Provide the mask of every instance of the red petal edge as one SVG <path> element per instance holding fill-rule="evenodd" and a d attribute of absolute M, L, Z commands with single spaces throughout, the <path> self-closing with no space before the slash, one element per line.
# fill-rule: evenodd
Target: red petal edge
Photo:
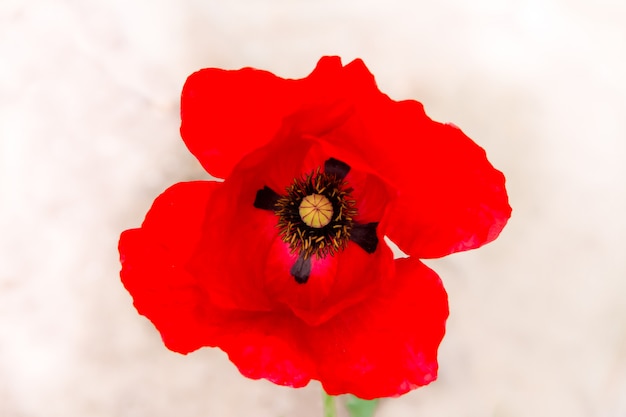
<path fill-rule="evenodd" d="M 456 252 L 478 248 L 496 239 L 506 224 L 511 215 L 504 175 L 488 162 L 485 151 L 455 126 L 438 123 L 429 120 L 422 123 L 421 134 L 425 139 L 414 142 L 411 155 L 406 162 L 406 170 L 400 188 L 400 193 L 390 214 L 386 234 L 408 254 L 421 258 L 437 258 Z"/>
<path fill-rule="evenodd" d="M 351 393 L 361 398 L 368 399 L 390 396 L 397 396 L 434 381 L 438 371 L 437 350 L 445 332 L 445 325 L 448 314 L 447 294 L 438 276 L 416 258 L 396 259 L 396 275 L 385 283 L 375 296 L 361 304 L 343 312 L 331 321 L 311 331 L 308 335 L 313 357 L 317 358 L 319 377 L 326 392 L 332 395 Z"/>
<path fill-rule="evenodd" d="M 335 75 L 342 67 L 340 57 L 323 57 L 318 63 L 314 71 L 306 78 L 296 80 L 280 78 L 269 72 L 251 68 L 245 68 L 238 70 L 225 70 L 214 68 L 203 69 L 191 75 L 187 80 L 183 88 L 181 100 L 181 135 L 186 145 L 210 174 L 220 178 L 226 178 L 236 163 L 244 156 L 255 149 L 268 143 L 278 131 L 284 118 L 298 110 L 333 97 L 332 90 L 333 86 L 327 83 L 327 79 L 338 79 Z"/>
<path fill-rule="evenodd" d="M 155 200 L 141 228 L 128 230 L 122 233 L 119 244 L 120 257 L 122 268 L 120 274 L 122 282 L 133 298 L 137 311 L 151 320 L 160 333 L 166 346 L 171 350 L 182 353 L 187 353 L 210 344 L 208 337 L 212 332 L 204 312 L 205 296 L 197 278 L 188 273 L 185 267 L 200 237 L 207 204 L 212 194 L 221 184 L 215 182 L 190 182 L 176 184 L 169 188 Z"/>

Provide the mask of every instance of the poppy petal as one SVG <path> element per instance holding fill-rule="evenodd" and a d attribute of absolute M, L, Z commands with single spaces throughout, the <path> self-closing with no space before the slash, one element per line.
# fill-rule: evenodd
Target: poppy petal
<path fill-rule="evenodd" d="M 207 204 L 215 190 L 221 185 L 216 182 L 199 181 L 176 184 L 168 189 L 155 200 L 143 223 L 141 228 L 128 230 L 122 233 L 119 244 L 119 249 L 122 268 L 120 274 L 123 284 L 133 297 L 135 306 L 139 313 L 149 318 L 160 332 L 164 342 L 169 349 L 182 353 L 186 353 L 210 344 L 207 338 L 211 333 L 206 316 L 206 297 L 202 288 L 197 279 L 186 270 L 186 264 L 200 239 Z"/>
<path fill-rule="evenodd" d="M 312 260 L 312 270 L 306 285 L 298 284 L 284 267 L 285 258 L 289 259 L 288 251 L 277 239 L 269 254 L 265 272 L 266 280 L 266 290 L 274 300 L 279 301 L 301 320 L 312 326 L 318 326 L 342 311 L 372 296 L 379 286 L 380 281 L 384 280 L 393 273 L 393 255 L 387 244 L 381 243 L 375 253 L 368 253 L 354 243 L 349 243 L 346 249 L 338 256 Z M 296 256 L 291 256 L 292 262 L 296 263 Z"/>
<path fill-rule="evenodd" d="M 229 358 L 244 376 L 254 379 L 263 378 L 280 385 L 295 387 L 303 387 L 313 378 L 317 378 L 314 361 L 306 354 L 307 348 L 305 340 L 302 336 L 302 323 L 287 311 L 276 311 L 272 312 L 240 314 L 232 313 L 227 324 L 219 335 L 219 347 L 228 354 Z"/>
<path fill-rule="evenodd" d="M 346 83 L 344 90 L 352 93 L 347 105 L 353 110 L 343 123 L 321 139 L 340 149 L 349 149 L 351 153 L 356 154 L 398 192 L 392 208 L 388 213 L 385 232 L 404 252 L 420 258 L 437 258 L 454 252 L 477 248 L 495 239 L 508 221 L 511 213 L 503 174 L 492 166 L 486 157 L 485 151 L 454 125 L 435 122 L 427 116 L 421 103 L 411 100 L 396 102 L 379 91 L 371 74 L 361 60 L 356 60 L 344 67 L 342 75 Z"/>
<path fill-rule="evenodd" d="M 436 274 L 417 259 L 406 258 L 396 260 L 396 275 L 387 279 L 374 296 L 364 302 L 345 310 L 329 321 L 309 331 L 307 343 L 318 368 L 319 377 L 326 392 L 332 395 L 350 393 L 365 399 L 400 395 L 419 386 L 425 385 L 436 379 L 438 367 L 437 360 L 437 350 L 445 332 L 445 323 L 448 316 L 447 296 L 440 279 Z"/>
<path fill-rule="evenodd" d="M 494 240 L 505 226 L 511 214 L 503 173 L 494 168 L 487 159 L 485 151 L 455 126 L 434 122 L 429 119 L 419 124 L 412 137 L 407 137 L 403 148 L 412 149 L 410 156 L 397 167 L 398 198 L 392 203 L 385 232 L 401 249 L 412 256 L 423 258 L 436 258 L 455 252 L 477 248 Z M 415 105 L 397 103 L 399 107 L 404 107 L 406 132 L 410 132 L 409 124 L 417 119 L 418 111 Z M 398 110 L 397 115 L 404 114 Z M 417 141 L 421 137 L 426 139 Z"/>
<path fill-rule="evenodd" d="M 226 178 L 236 164 L 241 158 L 255 149 L 267 144 L 278 132 L 284 118 L 300 109 L 313 105 L 317 102 L 328 100 L 327 96 L 334 97 L 332 93 L 333 85 L 329 85 L 325 80 L 338 78 L 330 76 L 342 68 L 340 59 L 336 57 L 324 57 L 319 62 L 315 70 L 308 77 L 296 80 L 280 78 L 269 72 L 246 67 L 239 70 L 225 70 L 214 68 L 203 69 L 191 75 L 184 84 L 181 101 L 181 136 L 190 150 L 210 174 L 220 178 Z"/>

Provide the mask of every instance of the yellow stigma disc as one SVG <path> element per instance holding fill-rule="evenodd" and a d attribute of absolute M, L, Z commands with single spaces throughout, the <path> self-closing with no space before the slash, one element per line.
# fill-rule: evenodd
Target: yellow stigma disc
<path fill-rule="evenodd" d="M 299 207 L 299 215 L 305 224 L 310 227 L 317 228 L 321 228 L 327 225 L 331 221 L 333 214 L 333 208 L 331 202 L 325 196 L 318 194 L 312 194 L 303 198 L 303 199 Z"/>

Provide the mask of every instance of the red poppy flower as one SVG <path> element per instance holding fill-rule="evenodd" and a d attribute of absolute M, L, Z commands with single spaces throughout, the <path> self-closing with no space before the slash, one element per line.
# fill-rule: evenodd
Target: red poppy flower
<path fill-rule="evenodd" d="M 270 73 L 250 68 L 233 71 L 206 68 L 190 76 L 182 92 L 182 138 L 209 173 L 226 181 L 201 181 L 175 184 L 156 199 L 141 228 L 125 231 L 120 238 L 121 277 L 138 311 L 154 323 L 169 350 L 186 353 L 207 345 L 223 349 L 243 375 L 297 388 L 314 379 L 319 380 L 328 394 L 351 393 L 363 398 L 395 396 L 435 380 L 437 372 L 437 349 L 444 334 L 448 313 L 447 296 L 438 276 L 419 260 L 479 247 L 497 237 L 510 215 L 503 175 L 486 160 L 485 152 L 455 126 L 431 121 L 418 101 L 393 101 L 378 90 L 373 77 L 360 59 L 344 66 L 338 57 L 325 57 L 307 78 L 296 80 L 282 79 Z M 396 260 L 383 237 L 395 242 L 409 257 Z"/>

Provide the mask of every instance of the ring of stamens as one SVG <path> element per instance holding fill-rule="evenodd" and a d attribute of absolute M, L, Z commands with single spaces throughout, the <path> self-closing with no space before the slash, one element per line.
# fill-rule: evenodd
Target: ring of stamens
<path fill-rule="evenodd" d="M 323 173 L 319 169 L 301 178 L 296 178 L 292 184 L 286 188 L 286 195 L 281 196 L 276 202 L 275 211 L 279 218 L 277 226 L 282 240 L 288 244 L 292 253 L 297 253 L 306 260 L 315 254 L 320 259 L 345 249 L 348 243 L 354 223 L 353 219 L 356 215 L 355 203 L 350 194 L 352 190 L 343 179 L 334 174 Z"/>

